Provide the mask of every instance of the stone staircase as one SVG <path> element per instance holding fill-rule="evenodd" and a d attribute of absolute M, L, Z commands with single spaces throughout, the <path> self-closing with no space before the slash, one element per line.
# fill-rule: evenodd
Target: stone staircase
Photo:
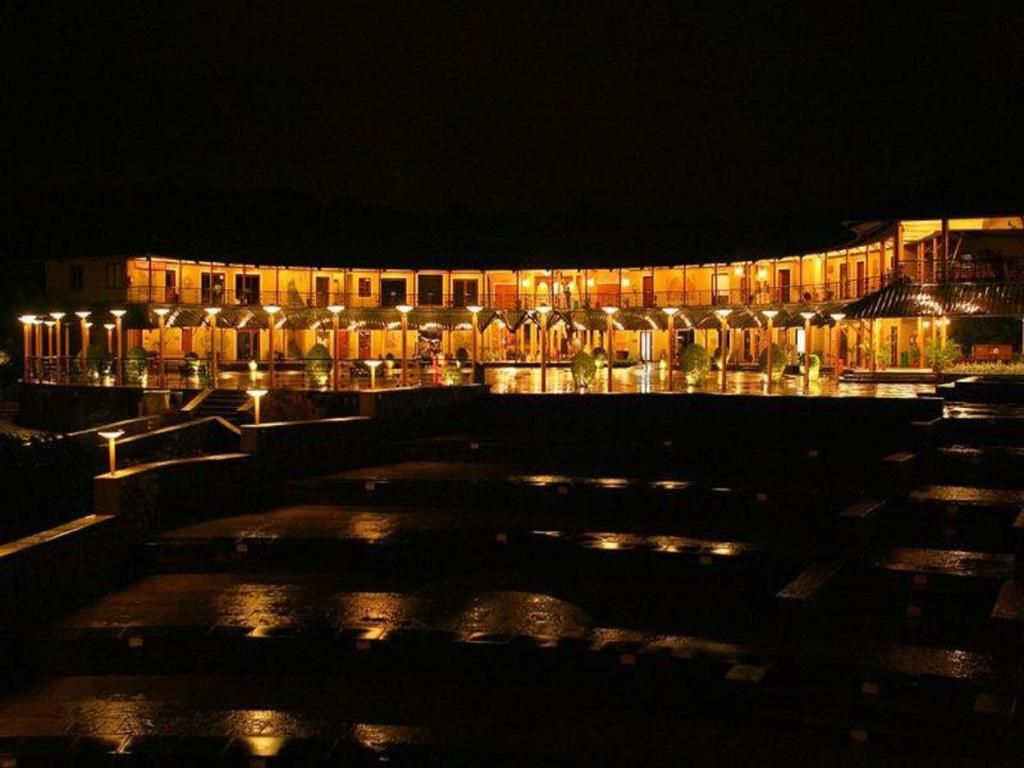
<path fill-rule="evenodd" d="M 251 423 L 253 417 L 246 411 L 238 410 L 247 403 L 249 397 L 243 390 L 216 389 L 209 392 L 192 412 L 193 417 L 200 418 L 218 416 L 237 426 L 246 423 Z"/>

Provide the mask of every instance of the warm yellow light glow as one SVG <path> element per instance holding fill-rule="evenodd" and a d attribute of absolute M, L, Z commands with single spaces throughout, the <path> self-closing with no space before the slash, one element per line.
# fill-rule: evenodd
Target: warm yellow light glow
<path fill-rule="evenodd" d="M 152 311 L 159 317 L 163 317 L 167 315 L 171 310 L 167 308 L 156 308 Z"/>
<path fill-rule="evenodd" d="M 479 305 L 470 305 L 465 308 L 469 311 L 474 315 L 482 311 L 483 307 Z"/>
<path fill-rule="evenodd" d="M 88 311 L 76 311 L 75 314 L 78 317 L 83 320 L 89 317 L 91 313 Z"/>
<path fill-rule="evenodd" d="M 109 440 L 115 440 L 119 438 L 124 435 L 124 430 L 113 430 L 111 431 L 101 431 L 97 434 L 102 438 Z"/>
<path fill-rule="evenodd" d="M 618 311 L 618 307 L 608 306 L 601 307 L 605 313 L 610 316 L 616 314 Z"/>
<path fill-rule="evenodd" d="M 63 312 L 51 312 L 50 315 L 54 320 L 58 321 L 62 319 L 67 315 Z"/>
<path fill-rule="evenodd" d="M 221 309 L 220 307 L 206 307 L 204 311 L 210 316 L 214 316 L 220 313 Z"/>
<path fill-rule="evenodd" d="M 767 279 L 767 270 L 763 268 L 759 268 L 757 272 L 757 279 L 763 281 Z"/>
<path fill-rule="evenodd" d="M 802 317 L 806 320 L 812 319 L 818 313 L 807 311 L 809 312 L 801 312 L 800 315 Z"/>
<path fill-rule="evenodd" d="M 263 389 L 249 389 L 245 391 L 247 394 L 255 399 L 261 398 L 267 394 L 267 390 Z"/>
<path fill-rule="evenodd" d="M 631 283 L 630 279 L 627 277 L 623 277 L 622 281 L 621 283 L 622 287 L 630 287 Z"/>
<path fill-rule="evenodd" d="M 741 266 L 736 266 L 734 269 L 734 275 L 737 276 L 742 277 L 744 272 L 743 267 Z"/>
<path fill-rule="evenodd" d="M 17 319 L 25 325 L 33 325 L 36 320 L 36 315 L 22 315 Z"/>
<path fill-rule="evenodd" d="M 547 315 L 551 311 L 551 307 L 547 305 L 542 305 L 537 306 L 536 311 L 542 315 Z"/>
<path fill-rule="evenodd" d="M 102 326 L 107 330 L 112 330 L 115 328 L 115 324 L 111 323 L 106 323 Z"/>
<path fill-rule="evenodd" d="M 833 313 L 829 316 L 837 323 L 842 321 L 846 317 L 845 313 Z"/>
<path fill-rule="evenodd" d="M 588 278 L 586 281 L 586 285 L 589 287 L 594 287 L 596 283 L 595 279 L 593 278 Z"/>
<path fill-rule="evenodd" d="M 922 325 L 924 326 L 922 327 L 926 329 L 930 328 L 931 324 L 929 320 L 924 320 Z"/>
<path fill-rule="evenodd" d="M 521 286 L 525 288 L 529 286 L 529 282 L 530 284 L 529 278 L 523 278 L 521 281 Z"/>
<path fill-rule="evenodd" d="M 116 440 L 125 434 L 123 430 L 113 430 L 111 431 L 101 431 L 97 433 L 101 438 L 106 439 L 108 444 L 108 452 L 109 474 L 114 475 L 116 471 Z"/>
<path fill-rule="evenodd" d="M 327 307 L 328 311 L 335 315 L 339 314 L 340 312 L 344 311 L 345 307 L 343 305 L 333 304 Z"/>
<path fill-rule="evenodd" d="M 779 314 L 779 310 L 762 310 L 762 314 L 769 319 L 773 319 Z"/>
<path fill-rule="evenodd" d="M 404 304 L 398 305 L 394 308 L 404 315 L 405 315 L 412 311 L 413 307 L 411 305 Z"/>
<path fill-rule="evenodd" d="M 120 318 L 125 315 L 127 310 L 121 309 L 113 309 L 109 312 L 116 318 Z"/>
<path fill-rule="evenodd" d="M 272 316 L 281 310 L 280 306 L 275 305 L 272 304 L 268 305 L 264 305 L 263 309 L 267 314 Z"/>
<path fill-rule="evenodd" d="M 670 318 L 679 312 L 679 307 L 665 307 L 662 311 Z"/>
<path fill-rule="evenodd" d="M 715 310 L 715 314 L 719 316 L 720 318 L 724 319 L 728 317 L 732 313 L 732 309 L 726 308 L 722 308 Z"/>

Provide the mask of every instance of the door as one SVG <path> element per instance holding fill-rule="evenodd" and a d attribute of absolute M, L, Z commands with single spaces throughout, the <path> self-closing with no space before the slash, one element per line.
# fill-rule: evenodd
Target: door
<path fill-rule="evenodd" d="M 361 330 L 358 333 L 358 357 L 365 360 L 371 358 L 371 331 Z"/>
<path fill-rule="evenodd" d="M 168 303 L 177 303 L 179 300 L 177 292 L 177 271 L 170 269 L 166 269 L 164 276 L 164 301 Z"/>
<path fill-rule="evenodd" d="M 713 276 L 713 288 L 714 304 L 730 304 L 730 277 L 728 272 L 716 272 Z"/>
<path fill-rule="evenodd" d="M 865 263 L 861 261 L 856 263 L 856 283 L 857 297 L 860 297 L 864 295 L 866 286 L 865 279 Z"/>
<path fill-rule="evenodd" d="M 654 279 L 653 275 L 644 275 L 642 284 L 643 294 L 643 306 L 646 308 L 652 308 L 657 306 L 654 287 Z"/>
<path fill-rule="evenodd" d="M 896 367 L 898 363 L 897 361 L 898 347 L 898 327 L 893 325 L 890 329 L 890 333 L 889 344 L 890 342 L 889 363 L 890 367 Z"/>
<path fill-rule="evenodd" d="M 419 275 L 418 280 L 417 295 L 415 304 L 418 306 L 441 306 L 443 303 L 443 275 Z"/>
<path fill-rule="evenodd" d="M 208 305 L 217 305 L 222 304 L 225 285 L 225 274 L 221 272 L 210 273 L 204 271 L 201 275 L 201 303 Z"/>
<path fill-rule="evenodd" d="M 792 300 L 790 296 L 791 290 L 791 273 L 789 269 L 778 269 L 778 300 L 782 303 L 788 303 Z"/>
<path fill-rule="evenodd" d="M 241 329 L 236 332 L 236 359 L 240 361 L 245 361 L 251 359 L 259 359 L 260 355 L 259 348 L 260 333 L 258 329 L 247 329 Z"/>
<path fill-rule="evenodd" d="M 330 278 L 327 276 L 315 276 L 315 296 L 316 302 L 315 306 L 320 307 L 327 307 L 330 303 Z"/>
<path fill-rule="evenodd" d="M 246 305 L 258 305 L 260 302 L 260 279 L 259 275 L 240 274 L 235 276 L 235 287 L 236 299 L 239 304 Z"/>
<path fill-rule="evenodd" d="M 650 362 L 653 357 L 653 331 L 649 330 L 640 331 L 640 357 L 642 362 Z"/>
<path fill-rule="evenodd" d="M 849 279 L 849 273 L 848 264 L 842 263 L 839 268 L 839 295 L 841 299 L 846 299 L 850 298 Z"/>
<path fill-rule="evenodd" d="M 494 306 L 499 309 L 511 310 L 517 308 L 517 290 L 515 284 L 501 284 L 494 286 L 495 296 Z"/>
<path fill-rule="evenodd" d="M 394 307 L 406 303 L 406 286 L 407 284 L 405 279 L 381 279 L 381 307 Z"/>
<path fill-rule="evenodd" d="M 478 304 L 478 281 L 474 280 L 457 279 L 453 281 L 453 306 L 460 307 L 472 306 Z"/>

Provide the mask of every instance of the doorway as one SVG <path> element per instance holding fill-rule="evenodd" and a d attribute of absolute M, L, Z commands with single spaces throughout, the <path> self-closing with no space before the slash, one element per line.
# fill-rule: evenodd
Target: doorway
<path fill-rule="evenodd" d="M 778 290 L 779 294 L 778 299 L 781 303 L 791 303 L 791 298 L 790 294 L 791 290 L 791 271 L 788 269 L 779 269 L 777 273 L 778 281 Z"/>
<path fill-rule="evenodd" d="M 257 329 L 241 329 L 236 332 L 236 360 L 245 361 L 250 359 L 257 360 L 260 358 L 260 331 Z"/>

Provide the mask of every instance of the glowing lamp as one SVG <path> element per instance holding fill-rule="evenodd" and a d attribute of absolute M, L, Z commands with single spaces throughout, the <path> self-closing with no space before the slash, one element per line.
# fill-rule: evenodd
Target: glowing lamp
<path fill-rule="evenodd" d="M 97 434 L 108 442 L 108 447 L 109 474 L 113 476 L 116 472 L 116 440 L 125 434 L 123 430 L 113 430 L 111 431 L 101 431 Z"/>
<path fill-rule="evenodd" d="M 260 400 L 267 394 L 267 390 L 263 389 L 249 389 L 245 391 L 249 396 L 253 398 L 254 408 L 254 423 L 258 425 L 260 422 Z"/>

